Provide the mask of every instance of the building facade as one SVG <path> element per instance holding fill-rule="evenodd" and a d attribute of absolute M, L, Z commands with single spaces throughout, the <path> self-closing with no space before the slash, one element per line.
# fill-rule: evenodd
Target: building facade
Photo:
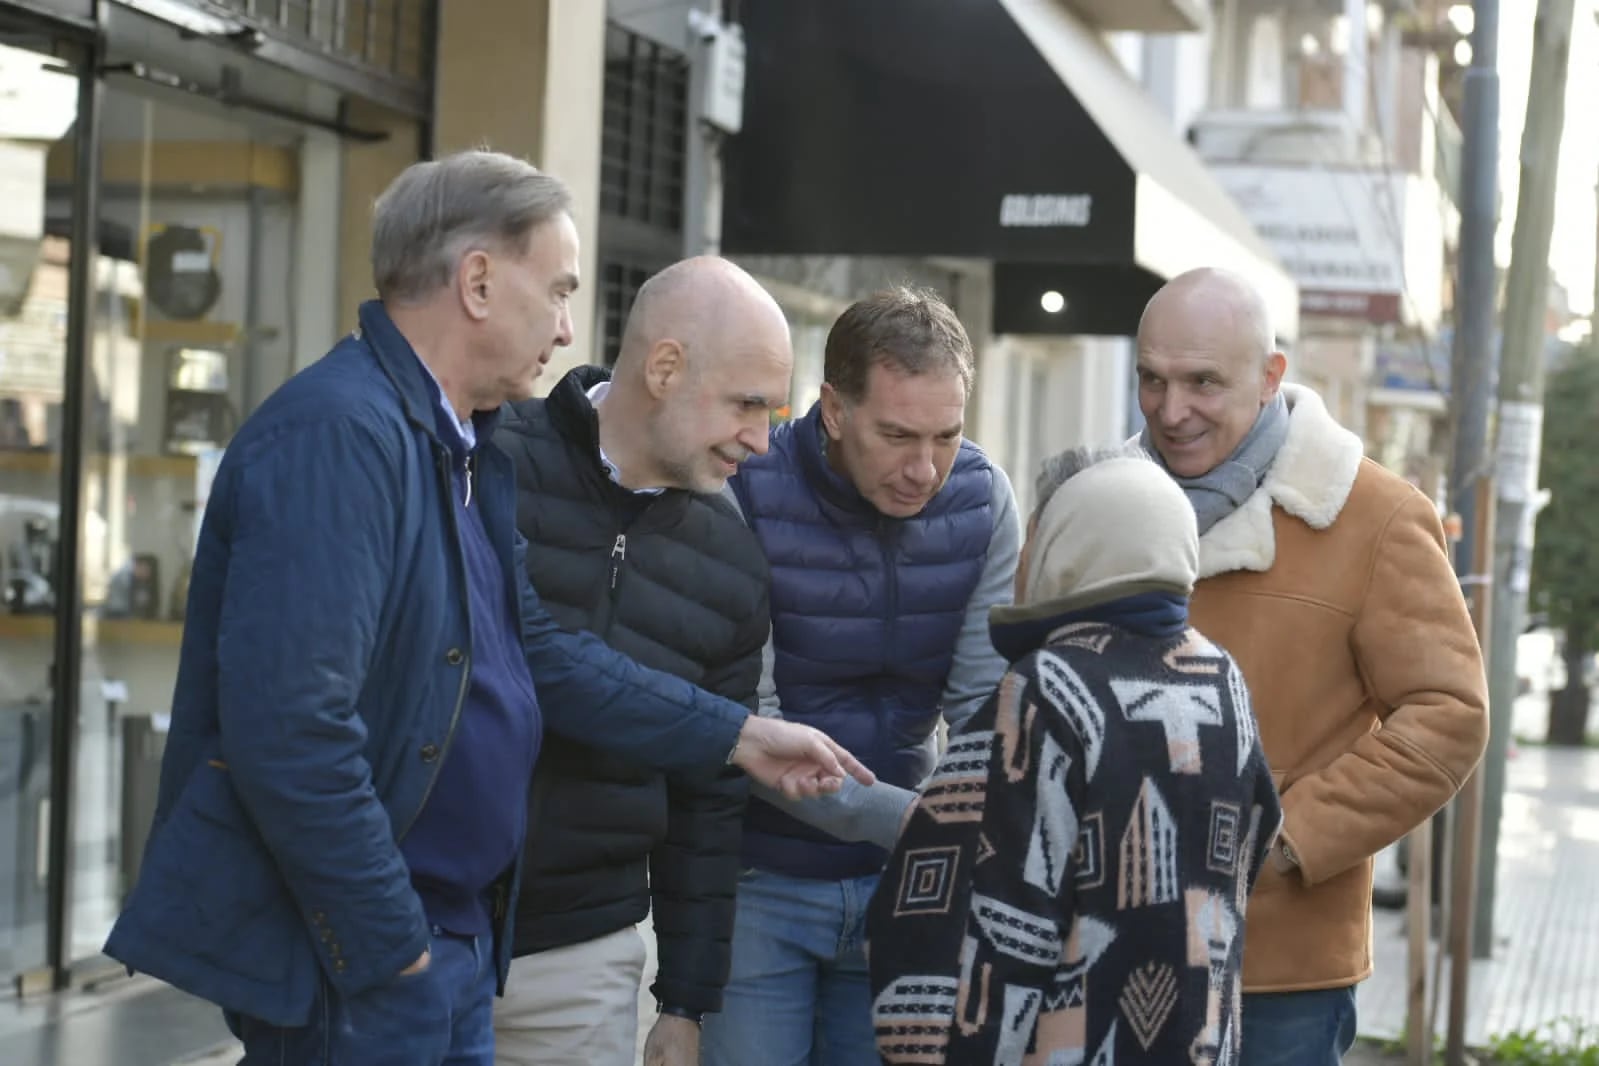
<path fill-rule="evenodd" d="M 1302 285 L 1183 135 L 1207 109 L 1212 17 L 1193 0 L 993 0 L 956 4 L 891 0 L 136 0 L 0 0 L 0 588 L 0 977 L 26 991 L 67 985 L 107 968 L 98 948 L 139 868 L 176 668 L 188 568 L 212 470 L 237 423 L 290 374 L 324 352 L 371 293 L 368 246 L 371 200 L 411 161 L 482 143 L 529 158 L 573 187 L 585 282 L 574 305 L 577 343 L 549 369 L 546 384 L 575 363 L 613 359 L 633 293 L 648 274 L 683 255 L 720 250 L 766 283 L 789 315 L 797 354 L 790 412 L 802 413 L 819 395 L 825 333 L 847 303 L 883 285 L 905 282 L 937 288 L 967 323 L 979 360 L 967 431 L 1010 471 L 1025 507 L 1038 460 L 1068 445 L 1117 439 L 1136 428 L 1131 339 L 1143 301 L 1168 277 L 1196 265 L 1232 266 L 1263 289 L 1286 343 L 1298 336 Z"/>
<path fill-rule="evenodd" d="M 962 317 L 977 349 L 977 387 L 968 410 L 967 432 L 1010 472 L 1025 507 L 1038 461 L 1065 446 L 1116 439 L 1135 428 L 1131 338 L 1144 302 L 1164 280 L 1193 266 L 1229 266 L 1254 280 L 1272 305 L 1282 334 L 1297 332 L 1298 289 L 1265 243 L 1117 52 L 1119 34 L 1192 33 L 1207 24 L 1206 11 L 1186 0 L 1008 0 L 932 5 L 907 0 L 703 3 L 610 0 L 611 18 L 623 29 L 684 50 L 689 73 L 685 196 L 701 219 L 684 218 L 683 251 L 718 250 L 750 268 L 782 302 L 795 329 L 796 365 L 792 410 L 801 414 L 817 397 L 826 326 L 849 302 L 884 284 L 908 282 L 938 289 Z M 735 122 L 720 114 L 717 92 L 728 66 L 715 62 L 729 33 L 737 38 L 739 106 Z"/>
<path fill-rule="evenodd" d="M 1447 422 L 1454 247 L 1460 223 L 1456 203 L 1461 137 L 1451 104 L 1460 65 L 1455 48 L 1463 38 L 1444 3 L 1396 4 L 1359 0 L 1302 8 L 1268 0 L 1227 0 L 1219 5 L 1210 43 L 1210 79 L 1205 107 L 1191 117 L 1192 139 L 1215 173 L 1300 285 L 1302 333 L 1290 357 L 1290 375 L 1322 392 L 1336 418 L 1365 437 L 1369 453 L 1436 498 L 1441 490 Z"/>
<path fill-rule="evenodd" d="M 274 388 L 354 325 L 356 305 L 371 294 L 368 242 L 371 200 L 411 161 L 484 142 L 535 160 L 573 184 L 588 276 L 595 272 L 605 18 L 602 5 L 576 0 L 254 0 L 0 0 L 0 588 L 0 979 L 25 992 L 69 985 L 108 968 L 99 948 L 136 872 L 151 813 L 176 667 L 190 560 L 211 473 L 234 428 Z M 593 293 L 587 286 L 574 315 L 580 338 L 593 338 Z M 582 345 L 562 355 L 569 364 L 596 356 Z"/>

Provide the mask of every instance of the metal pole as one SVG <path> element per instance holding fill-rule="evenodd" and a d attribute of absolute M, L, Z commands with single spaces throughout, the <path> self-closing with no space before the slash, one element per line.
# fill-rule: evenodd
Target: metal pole
<path fill-rule="evenodd" d="M 1461 539 L 1456 557 L 1459 574 L 1468 587 L 1472 584 L 1477 532 L 1475 489 L 1477 478 L 1486 472 L 1489 413 L 1495 366 L 1493 343 L 1496 300 L 1496 274 L 1494 254 L 1499 147 L 1498 0 L 1475 0 L 1472 64 L 1464 76 L 1464 116 L 1458 282 L 1455 295 L 1455 329 L 1452 372 L 1453 444 L 1450 477 L 1450 504 L 1461 519 Z"/>
<path fill-rule="evenodd" d="M 1446 1048 L 1447 1066 L 1465 1066 L 1465 1034 L 1468 1016 L 1474 906 L 1477 890 L 1479 832 L 1483 800 L 1483 773 L 1479 768 L 1469 776 L 1454 803 L 1455 816 L 1450 823 L 1454 843 L 1450 850 L 1448 926 L 1449 980 L 1449 1007 Z M 1472 566 L 1478 573 L 1490 567 L 1496 517 L 1494 509 L 1494 478 L 1484 476 L 1476 486 L 1478 532 L 1475 541 L 1478 555 Z M 1469 590 L 1479 643 L 1484 643 L 1499 613 L 1492 586 L 1480 582 Z"/>
<path fill-rule="evenodd" d="M 1431 912 L 1430 899 L 1433 819 L 1427 819 L 1420 823 L 1409 835 L 1407 933 L 1407 1000 L 1406 1029 L 1408 1066 L 1430 1066 L 1432 1060 L 1434 1021 L 1427 994 L 1427 969 Z"/>
<path fill-rule="evenodd" d="M 1498 839 L 1502 812 L 1506 758 L 1517 691 L 1516 647 L 1524 622 L 1532 554 L 1543 411 L 1545 322 L 1548 304 L 1550 248 L 1574 6 L 1573 0 L 1538 0 L 1526 117 L 1520 153 L 1520 178 L 1511 263 L 1507 280 L 1498 394 L 1497 473 L 1497 525 L 1494 549 L 1494 605 L 1489 660 L 1491 723 L 1489 744 L 1480 771 L 1483 781 L 1483 815 L 1474 934 L 1476 958 L 1492 956 Z"/>
<path fill-rule="evenodd" d="M 61 428 L 62 456 L 57 544 L 57 568 L 50 765 L 51 808 L 48 831 L 49 888 L 47 908 L 47 952 L 54 988 L 63 989 L 69 985 L 73 949 L 71 931 L 73 890 L 72 835 L 74 816 L 74 768 L 77 747 L 82 646 L 82 555 L 84 535 L 83 478 L 88 440 L 87 426 L 89 353 L 92 342 L 98 253 L 99 129 L 101 120 L 100 41 L 98 35 L 83 51 L 79 72 L 72 198 L 72 237 L 68 284 L 69 294 Z"/>
<path fill-rule="evenodd" d="M 1493 340 L 1497 289 L 1494 245 L 1497 216 L 1497 173 L 1499 154 L 1498 0 L 1474 0 L 1472 62 L 1464 77 L 1463 151 L 1458 281 L 1455 294 L 1455 327 L 1452 374 L 1453 444 L 1449 476 L 1449 503 L 1460 519 L 1460 538 L 1454 558 L 1464 590 L 1476 590 L 1490 578 L 1479 571 L 1477 480 L 1487 473 L 1490 405 L 1495 373 Z M 1456 956 L 1453 965 L 1460 968 L 1469 961 Z M 1411 906 L 1427 906 L 1427 901 L 1411 900 Z"/>

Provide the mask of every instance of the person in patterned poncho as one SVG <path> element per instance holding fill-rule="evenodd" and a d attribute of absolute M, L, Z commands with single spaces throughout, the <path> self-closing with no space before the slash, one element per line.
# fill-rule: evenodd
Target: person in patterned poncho
<path fill-rule="evenodd" d="M 1141 451 L 1125 447 L 1106 452 L 1071 452 L 1047 464 L 1017 578 L 1017 606 L 992 610 L 993 643 L 1012 665 L 997 691 L 952 741 L 910 812 L 867 915 L 875 1031 L 882 1060 L 891 1066 L 1120 1066 L 1175 1063 L 1225 1066 L 1238 1062 L 1244 917 L 1248 896 L 1281 822 L 1281 807 L 1260 747 L 1242 676 L 1230 656 L 1187 625 L 1187 601 L 1197 573 L 1197 529 L 1192 509 L 1177 486 Z"/>

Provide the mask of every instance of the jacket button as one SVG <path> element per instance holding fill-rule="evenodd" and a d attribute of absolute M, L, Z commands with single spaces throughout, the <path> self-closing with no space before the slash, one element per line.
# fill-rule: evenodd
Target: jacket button
<path fill-rule="evenodd" d="M 424 762 L 434 762 L 438 757 L 439 753 L 439 749 L 437 745 L 431 743 L 423 744 L 419 754 Z"/>
<path fill-rule="evenodd" d="M 333 934 L 331 929 L 324 927 L 321 931 L 321 938 L 324 943 L 331 943 L 333 940 Z"/>
<path fill-rule="evenodd" d="M 346 962 L 342 959 L 337 959 L 334 963 L 334 969 L 338 972 L 343 973 L 346 969 Z"/>
<path fill-rule="evenodd" d="M 313 921 L 319 925 L 325 922 L 326 918 L 325 912 L 318 910 L 313 915 Z"/>
<path fill-rule="evenodd" d="M 452 647 L 446 653 L 445 658 L 448 665 L 453 666 L 460 666 L 464 660 L 464 653 L 459 647 Z"/>

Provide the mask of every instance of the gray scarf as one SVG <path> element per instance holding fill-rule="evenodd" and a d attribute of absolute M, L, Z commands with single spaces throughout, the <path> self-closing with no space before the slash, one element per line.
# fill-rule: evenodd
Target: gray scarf
<path fill-rule="evenodd" d="M 1201 535 L 1240 506 L 1257 490 L 1287 437 L 1290 411 L 1280 389 L 1274 399 L 1263 408 L 1248 433 L 1229 457 L 1206 474 L 1196 477 L 1171 476 L 1183 489 L 1194 509 Z M 1164 466 L 1146 425 L 1140 437 L 1140 445 Z"/>

